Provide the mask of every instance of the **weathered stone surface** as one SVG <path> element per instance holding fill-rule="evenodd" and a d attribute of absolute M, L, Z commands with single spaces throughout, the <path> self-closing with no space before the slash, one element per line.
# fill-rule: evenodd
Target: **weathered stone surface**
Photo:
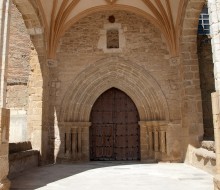
<path fill-rule="evenodd" d="M 20 142 L 18 143 L 9 143 L 9 154 L 11 154 L 23 151 L 29 150 L 33 149 L 32 148 L 31 142 Z"/>
<path fill-rule="evenodd" d="M 22 151 L 15 153 L 10 154 L 9 157 L 9 178 L 12 178 L 18 175 L 23 171 L 39 166 L 39 151 L 35 150 L 28 150 L 26 151 Z"/>
<path fill-rule="evenodd" d="M 14 4 L 12 4 L 11 17 L 10 33 L 9 48 L 9 56 L 8 54 L 9 62 L 8 67 L 7 90 L 7 108 L 13 109 L 13 112 L 11 112 L 10 135 L 10 142 L 14 142 L 23 141 L 27 140 L 27 135 L 26 137 L 27 129 L 27 119 L 28 97 L 28 88 L 27 84 L 28 84 L 29 75 L 31 74 L 30 65 L 31 47 L 33 47 L 30 37 L 28 33 L 21 14 L 18 10 Z"/>
<path fill-rule="evenodd" d="M 197 50 L 196 52 L 197 46 L 197 33 L 191 31 L 195 30 L 196 32 L 198 28 L 198 19 L 202 9 L 205 3 L 205 0 L 193 0 L 188 2 L 185 17 L 184 19 L 180 46 L 181 52 L 180 56 L 182 67 L 183 67 L 180 73 L 183 81 L 183 85 L 181 90 L 182 102 L 182 107 L 181 111 L 182 115 L 182 124 L 184 128 L 188 128 L 190 133 L 189 140 L 189 144 L 190 144 L 196 147 L 200 147 L 200 142 L 203 138 L 204 135 L 203 120 L 201 105 L 202 102 L 200 84 L 200 79 L 198 67 L 199 64 Z M 191 32 L 187 32 L 190 30 Z"/>
<path fill-rule="evenodd" d="M 210 151 L 216 152 L 215 151 L 215 142 L 213 141 L 202 141 L 201 147 Z"/>
<path fill-rule="evenodd" d="M 33 46 L 29 36 L 21 14 L 18 10 L 14 4 L 12 4 L 11 15 L 10 31 L 9 50 L 9 56 L 8 73 L 7 84 L 12 85 L 27 84 L 29 75 L 30 73 L 30 64 L 29 66 L 30 56 L 31 46 Z"/>
<path fill-rule="evenodd" d="M 214 175 L 216 172 L 216 155 L 213 151 L 205 149 L 206 148 L 196 148 L 192 146 L 189 145 L 188 148 L 186 156 L 185 163 L 189 164 L 193 166 L 201 169 Z"/>

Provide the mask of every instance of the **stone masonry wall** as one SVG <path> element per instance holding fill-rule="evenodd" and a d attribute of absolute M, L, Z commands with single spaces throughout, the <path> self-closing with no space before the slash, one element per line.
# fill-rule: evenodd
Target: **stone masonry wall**
<path fill-rule="evenodd" d="M 178 64 L 174 64 L 169 61 L 170 57 L 166 46 L 160 32 L 146 20 L 131 13 L 123 11 L 108 11 L 93 14 L 82 19 L 69 29 L 65 34 L 61 40 L 57 55 L 58 62 L 58 66 L 54 68 L 51 68 L 52 76 L 50 87 L 51 105 L 51 110 L 55 110 L 55 114 L 59 120 L 55 122 L 55 128 L 51 127 L 50 132 L 51 145 L 55 143 L 55 154 L 58 154 L 61 139 L 64 134 L 60 134 L 60 126 L 59 119 L 62 101 L 66 101 L 63 99 L 67 91 L 72 90 L 68 88 L 74 81 L 76 77 L 85 69 L 99 61 L 114 57 L 119 57 L 125 60 L 128 60 L 141 67 L 146 72 L 150 74 L 159 85 L 166 99 L 169 109 L 169 124 L 167 138 L 167 151 L 169 160 L 182 160 L 184 154 L 182 151 L 182 139 L 179 138 L 183 132 L 181 122 L 181 104 L 180 87 L 181 81 Z M 122 30 L 120 34 L 125 40 L 122 50 L 108 53 L 104 53 L 103 50 L 98 48 L 101 38 L 101 32 L 104 28 L 104 24 L 109 24 L 108 19 L 109 15 L 114 15 L 116 19 L 115 25 L 120 25 Z"/>
<path fill-rule="evenodd" d="M 208 36 L 198 36 L 198 58 L 199 62 L 200 78 L 201 83 L 200 81 L 202 100 L 203 114 L 204 134 L 204 138 L 207 140 L 214 140 L 214 133 L 213 122 L 211 97 L 211 93 L 215 91 L 214 76 L 214 72 L 213 74 L 214 67 L 213 63 L 212 54 L 211 39 L 208 38 Z"/>
<path fill-rule="evenodd" d="M 11 17 L 10 34 L 9 55 L 8 79 L 7 81 L 9 85 L 22 85 L 22 84 L 26 85 L 28 81 L 28 79 L 30 72 L 30 68 L 29 64 L 30 58 L 30 53 L 32 44 L 23 19 L 21 14 L 18 10 L 14 4 L 12 4 Z"/>
<path fill-rule="evenodd" d="M 202 103 L 200 83 L 199 66 L 198 60 L 197 45 L 197 40 L 198 22 L 199 16 L 205 3 L 205 0 L 193 0 L 189 1 L 187 7 L 183 24 L 180 47 L 181 53 L 180 52 L 181 69 L 182 81 L 183 79 L 182 88 L 182 124 L 184 129 L 185 127 L 186 133 L 182 135 L 185 137 L 185 144 L 186 150 L 189 144 L 195 147 L 199 147 L 204 135 L 203 120 Z M 191 136 L 186 136 L 188 132 Z"/>
<path fill-rule="evenodd" d="M 30 37 L 25 26 L 24 21 L 21 14 L 18 10 L 14 4 L 12 4 L 11 17 L 10 35 L 9 48 L 9 61 L 8 68 L 7 91 L 7 108 L 11 109 L 10 124 L 10 142 L 17 142 L 26 140 L 27 121 L 27 116 L 28 94 L 27 85 L 30 72 L 30 66 L 29 66 L 31 47 L 33 46 L 31 42 Z"/>

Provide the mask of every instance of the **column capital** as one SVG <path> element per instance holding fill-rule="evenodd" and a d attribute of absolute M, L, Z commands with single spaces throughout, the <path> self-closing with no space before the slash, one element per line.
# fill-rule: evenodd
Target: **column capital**
<path fill-rule="evenodd" d="M 68 128 L 80 128 L 78 127 L 83 128 L 88 127 L 88 128 L 93 124 L 90 122 L 85 122 L 79 121 L 81 122 L 63 122 L 59 123 L 60 125 L 61 126 L 62 126 L 67 129 Z"/>
<path fill-rule="evenodd" d="M 139 125 L 142 126 L 147 126 L 145 127 L 154 126 L 152 127 L 157 126 L 167 126 L 168 125 L 168 121 L 164 120 L 159 120 L 157 121 L 139 121 Z"/>

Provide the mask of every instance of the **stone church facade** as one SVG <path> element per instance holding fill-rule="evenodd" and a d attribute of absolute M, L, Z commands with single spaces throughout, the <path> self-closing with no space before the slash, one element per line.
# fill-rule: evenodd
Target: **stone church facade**
<path fill-rule="evenodd" d="M 1 95 L 0 156 L 0 189 L 7 189 L 10 183 L 7 179 L 9 168 L 9 142 L 30 141 L 33 149 L 40 151 L 40 164 L 98 160 L 126 160 L 184 162 L 190 162 L 193 149 L 200 147 L 203 140 L 215 140 L 216 151 L 215 182 L 217 190 L 220 159 L 219 114 L 219 55 L 219 24 L 220 4 L 219 0 L 174 0 L 139 0 L 135 1 L 111 0 L 96 0 L 92 3 L 87 4 L 82 0 L 61 1 L 57 0 L 46 1 L 40 0 L 3 0 L 0 4 L 0 25 Z M 199 16 L 204 6 L 209 8 L 211 36 L 197 36 Z"/>

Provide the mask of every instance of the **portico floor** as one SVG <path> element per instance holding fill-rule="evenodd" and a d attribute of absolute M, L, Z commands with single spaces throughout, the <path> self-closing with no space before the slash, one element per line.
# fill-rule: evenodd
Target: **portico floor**
<path fill-rule="evenodd" d="M 213 190 L 213 176 L 205 172 L 185 164 L 171 164 L 167 163 L 151 164 L 144 164 L 140 162 L 88 162 L 90 163 L 64 164 L 60 164 L 37 168 L 28 171 L 23 173 L 18 177 L 12 180 L 11 190 L 32 190 L 36 189 L 43 190 Z"/>

